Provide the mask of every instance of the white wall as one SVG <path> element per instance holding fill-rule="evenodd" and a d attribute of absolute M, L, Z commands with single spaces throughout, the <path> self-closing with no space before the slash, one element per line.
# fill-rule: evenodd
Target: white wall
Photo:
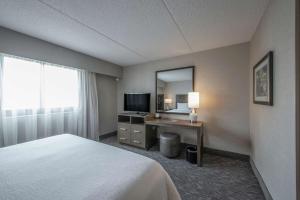
<path fill-rule="evenodd" d="M 0 53 L 4 53 L 26 58 L 28 58 L 51 63 L 63 65 L 76 68 L 80 68 L 85 69 L 89 71 L 112 76 L 118 77 L 122 76 L 122 69 L 120 66 L 98 59 L 58 46 L 17 32 L 7 29 L 0 27 Z"/>
<path fill-rule="evenodd" d="M 201 96 L 201 107 L 198 111 L 199 119 L 205 121 L 206 131 L 205 146 L 218 149 L 246 154 L 250 154 L 249 121 L 249 82 L 247 81 L 249 76 L 249 46 L 247 43 L 237 45 L 206 51 L 191 54 L 162 60 L 124 68 L 123 76 L 118 85 L 118 110 L 120 113 L 123 109 L 123 92 L 151 92 L 151 111 L 155 113 L 155 71 L 159 70 L 196 65 L 195 76 L 195 90 L 200 92 Z M 182 141 L 189 143 L 195 143 L 195 133 L 192 133 L 187 130 L 173 130 L 183 135 Z M 188 118 L 185 116 L 167 115 L 178 118 Z"/>
<path fill-rule="evenodd" d="M 251 42 L 250 49 L 250 107 L 250 129 L 252 145 L 252 152 L 251 156 L 267 187 L 274 200 L 292 200 L 296 199 L 295 160 L 295 25 L 295 14 L 294 10 L 295 6 L 295 0 L 272 0 L 270 4 Z M 270 50 L 274 50 L 274 106 L 269 106 L 257 105 L 252 103 L 252 67 Z"/>
<path fill-rule="evenodd" d="M 96 78 L 99 107 L 100 135 L 102 135 L 113 132 L 117 130 L 117 83 L 114 77 L 112 77 L 104 75 L 97 74 Z"/>

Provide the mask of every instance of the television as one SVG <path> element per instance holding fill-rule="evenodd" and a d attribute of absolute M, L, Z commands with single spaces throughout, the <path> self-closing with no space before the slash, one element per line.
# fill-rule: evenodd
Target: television
<path fill-rule="evenodd" d="M 124 111 L 145 112 L 150 112 L 150 93 L 125 93 L 124 96 Z"/>

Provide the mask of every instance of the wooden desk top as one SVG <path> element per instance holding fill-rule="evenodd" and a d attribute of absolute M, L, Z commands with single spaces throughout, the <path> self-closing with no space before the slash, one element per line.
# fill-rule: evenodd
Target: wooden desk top
<path fill-rule="evenodd" d="M 164 126 L 168 125 L 175 126 L 180 126 L 192 128 L 201 128 L 203 126 L 203 122 L 199 121 L 192 123 L 188 120 L 169 119 L 151 119 L 153 120 L 149 120 L 145 121 L 145 124 L 148 125 Z"/>

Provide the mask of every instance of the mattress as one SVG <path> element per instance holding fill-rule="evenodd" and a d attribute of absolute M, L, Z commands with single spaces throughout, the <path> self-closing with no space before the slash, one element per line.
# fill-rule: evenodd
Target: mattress
<path fill-rule="evenodd" d="M 153 160 L 131 152 L 90 140 L 67 134 L 56 136 L 16 145 L 0 149 L 0 199 L 11 200 L 56 200 L 60 199 L 67 200 L 122 200 L 178 200 L 180 197 L 172 181 L 169 176 L 159 163 Z"/>

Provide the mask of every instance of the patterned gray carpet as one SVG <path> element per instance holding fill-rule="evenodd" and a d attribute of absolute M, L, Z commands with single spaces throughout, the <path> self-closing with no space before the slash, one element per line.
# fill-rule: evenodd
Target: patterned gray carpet
<path fill-rule="evenodd" d="M 121 144 L 118 144 L 116 136 L 100 140 L 101 142 L 128 150 L 140 154 L 158 161 L 165 169 L 169 174 L 174 182 L 183 200 L 264 200 L 263 194 L 256 178 L 253 173 L 249 162 L 242 161 L 233 159 L 210 154 L 204 154 L 204 165 L 201 169 L 195 165 L 188 163 L 184 158 L 184 152 L 177 159 L 170 159 L 166 158 L 159 153 L 159 146 L 154 146 L 148 151 Z"/>

